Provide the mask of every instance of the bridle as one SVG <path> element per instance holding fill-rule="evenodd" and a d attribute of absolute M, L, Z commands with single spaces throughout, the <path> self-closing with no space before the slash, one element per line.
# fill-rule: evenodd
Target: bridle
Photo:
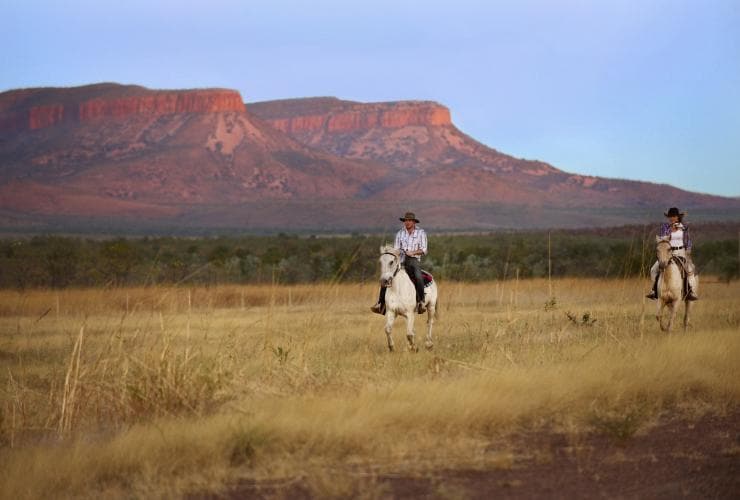
<path fill-rule="evenodd" d="M 395 254 L 391 252 L 385 252 L 381 253 L 381 257 L 384 255 L 390 255 L 396 260 L 396 267 L 389 281 L 387 286 L 391 286 L 393 280 L 401 269 L 401 265 L 400 258 Z"/>
<path fill-rule="evenodd" d="M 671 254 L 669 258 L 664 261 L 661 261 L 659 257 L 658 259 L 659 269 L 663 270 L 664 269 L 669 265 L 671 261 L 675 259 L 675 258 L 676 257 Z M 669 249 L 670 247 L 671 249 L 670 242 L 666 240 L 662 240 L 657 243 L 656 248 L 661 245 L 667 245 Z"/>

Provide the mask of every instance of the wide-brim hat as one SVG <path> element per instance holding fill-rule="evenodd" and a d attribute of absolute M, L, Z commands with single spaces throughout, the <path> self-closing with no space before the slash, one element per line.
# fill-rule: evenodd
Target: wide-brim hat
<path fill-rule="evenodd" d="M 421 222 L 418 220 L 413 212 L 406 212 L 404 216 L 399 219 L 401 221 L 409 220 L 413 220 L 417 223 Z"/>
<path fill-rule="evenodd" d="M 676 207 L 672 207 L 670 208 L 669 208 L 668 212 L 667 212 L 663 214 L 667 217 L 675 216 L 682 217 L 687 213 L 683 212 L 680 212 L 678 208 Z"/>

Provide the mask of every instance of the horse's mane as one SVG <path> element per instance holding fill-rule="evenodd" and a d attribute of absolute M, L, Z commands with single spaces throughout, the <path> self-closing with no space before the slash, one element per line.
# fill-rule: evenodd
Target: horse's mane
<path fill-rule="evenodd" d="M 380 247 L 380 252 L 381 254 L 386 253 L 391 253 L 397 255 L 399 254 L 398 250 L 392 245 L 389 244 L 385 244 Z"/>

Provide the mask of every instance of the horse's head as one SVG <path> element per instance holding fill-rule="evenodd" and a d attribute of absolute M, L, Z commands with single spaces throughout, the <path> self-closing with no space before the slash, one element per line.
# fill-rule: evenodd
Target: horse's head
<path fill-rule="evenodd" d="M 664 237 L 656 236 L 656 251 L 658 263 L 661 270 L 665 269 L 672 257 L 672 253 L 670 241 L 669 237 Z"/>
<path fill-rule="evenodd" d="M 401 266 L 400 257 L 400 251 L 392 246 L 388 245 L 380 246 L 380 255 L 379 259 L 380 265 L 380 285 L 383 287 L 391 287 L 393 278 L 394 278 Z"/>

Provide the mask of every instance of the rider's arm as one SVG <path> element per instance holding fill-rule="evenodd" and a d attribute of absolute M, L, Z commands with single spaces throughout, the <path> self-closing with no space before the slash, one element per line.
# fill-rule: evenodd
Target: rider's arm
<path fill-rule="evenodd" d="M 422 231 L 420 241 L 420 255 L 426 255 L 428 251 L 428 249 L 427 236 L 425 231 Z"/>
<path fill-rule="evenodd" d="M 691 254 L 693 242 L 688 227 L 684 227 L 684 233 L 683 237 L 684 241 L 684 245 L 686 253 L 690 255 Z"/>

